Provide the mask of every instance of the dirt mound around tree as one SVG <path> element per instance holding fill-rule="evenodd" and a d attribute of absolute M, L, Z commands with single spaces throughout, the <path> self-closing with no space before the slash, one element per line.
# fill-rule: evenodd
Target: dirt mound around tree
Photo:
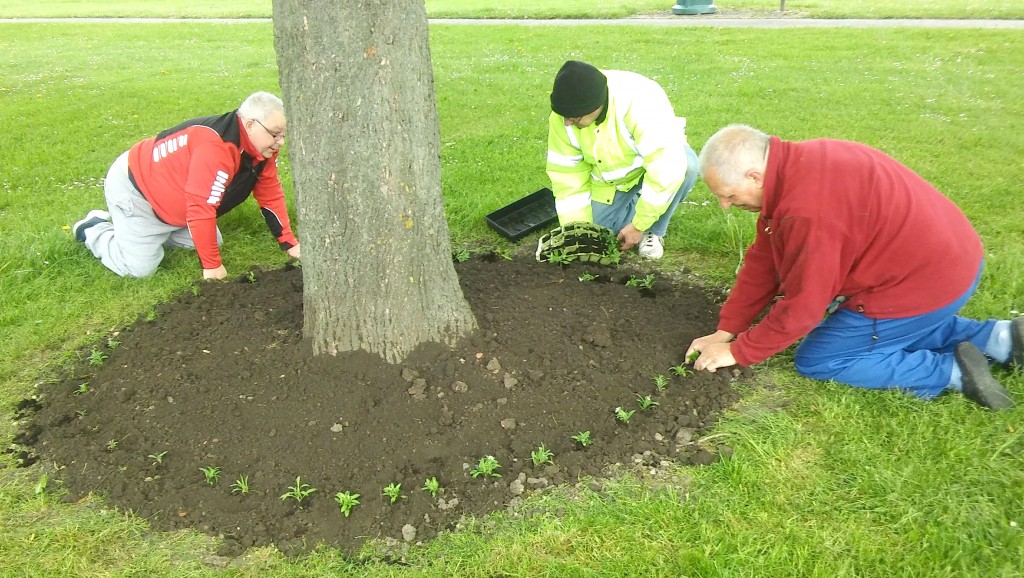
<path fill-rule="evenodd" d="M 57 464 L 70 501 L 96 491 L 116 506 L 149 518 L 155 529 L 195 528 L 225 538 L 223 554 L 236 554 L 251 546 L 273 544 L 285 551 L 301 551 L 322 542 L 352 553 L 369 537 L 405 543 L 424 540 L 454 526 L 463 515 L 483 516 L 535 491 L 603 474 L 611 463 L 659 468 L 663 460 L 694 464 L 713 462 L 719 449 L 700 445 L 700 436 L 738 396 L 732 386 L 736 371 L 680 376 L 669 369 L 680 364 L 689 341 L 714 330 L 719 306 L 707 292 L 657 276 L 649 289 L 625 284 L 648 274 L 576 264 L 565 268 L 526 259 L 473 260 L 455 265 L 464 291 L 481 328 L 453 349 L 437 345 L 420 346 L 402 365 L 389 365 L 376 356 L 360 352 L 314 357 L 302 330 L 302 275 L 298 268 L 256 272 L 232 282 L 202 285 L 114 336 L 102 350 L 62 382 L 41 387 L 40 397 L 21 404 L 27 426 L 17 440 L 37 457 Z M 348 518 L 339 511 L 338 493 L 360 494 Z M 478 467 L 485 456 L 494 456 L 500 477 L 481 474 Z M 552 453 L 549 463 L 535 464 L 530 455 L 542 445 Z M 394 503 L 382 491 L 390 484 L 402 485 Z M 421 488 L 434 477 L 442 488 L 435 496 Z M 315 488 L 302 502 L 282 495 Z M 615 408 L 634 412 L 627 423 L 616 418 Z M 589 446 L 573 440 L 589 431 Z M 642 396 L 657 404 L 640 410 Z"/>

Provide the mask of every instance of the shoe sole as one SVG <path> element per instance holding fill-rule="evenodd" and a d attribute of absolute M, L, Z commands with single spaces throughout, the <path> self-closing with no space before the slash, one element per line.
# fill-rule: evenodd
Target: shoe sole
<path fill-rule="evenodd" d="M 1014 407 L 1014 403 L 1005 389 L 991 374 L 987 359 L 984 355 L 976 346 L 969 342 L 964 342 L 957 345 L 955 349 L 955 357 L 962 373 L 962 391 L 964 396 L 981 406 L 994 410 L 1008 409 Z"/>
<path fill-rule="evenodd" d="M 1010 328 L 1011 336 L 1011 361 L 1018 369 L 1024 369 L 1024 316 L 1012 319 Z"/>
<path fill-rule="evenodd" d="M 72 232 L 75 237 L 78 237 L 80 228 L 84 225 L 95 219 L 99 219 L 103 221 L 110 221 L 110 216 L 109 212 L 99 209 L 91 210 L 84 218 L 77 222 L 72 227 Z"/>

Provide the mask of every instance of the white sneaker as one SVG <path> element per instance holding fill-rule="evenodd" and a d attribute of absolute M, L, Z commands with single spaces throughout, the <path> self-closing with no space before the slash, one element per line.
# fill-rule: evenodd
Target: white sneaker
<path fill-rule="evenodd" d="M 641 258 L 650 259 L 660 259 L 664 253 L 663 237 L 646 231 L 638 245 L 638 253 Z"/>
<path fill-rule="evenodd" d="M 85 242 L 85 231 L 89 228 L 101 222 L 110 221 L 110 214 L 106 211 L 98 209 L 90 211 L 82 220 L 75 223 L 72 228 L 72 232 L 75 238 L 80 242 Z"/>

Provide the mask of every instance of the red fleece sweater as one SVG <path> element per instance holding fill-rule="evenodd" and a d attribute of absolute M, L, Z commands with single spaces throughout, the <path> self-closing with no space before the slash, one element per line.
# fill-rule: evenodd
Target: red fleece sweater
<path fill-rule="evenodd" d="M 748 250 L 735 286 L 721 311 L 718 329 L 738 335 L 730 348 L 738 364 L 749 365 L 763 361 L 801 339 L 820 323 L 831 300 L 840 295 L 850 298 L 842 306 L 876 319 L 911 317 L 939 309 L 962 295 L 975 280 L 982 258 L 982 243 L 960 208 L 912 171 L 878 150 L 858 143 L 825 139 L 789 143 L 772 136 L 756 239 Z M 751 329 L 754 319 L 779 295 L 763 319 Z"/>

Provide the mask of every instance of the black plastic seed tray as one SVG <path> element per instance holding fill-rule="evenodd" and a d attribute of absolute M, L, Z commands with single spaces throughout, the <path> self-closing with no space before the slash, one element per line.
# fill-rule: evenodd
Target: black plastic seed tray
<path fill-rule="evenodd" d="M 558 220 L 552 191 L 548 188 L 543 188 L 489 214 L 485 217 L 488 224 L 500 234 L 513 242 L 518 241 L 530 233 L 547 226 Z"/>

